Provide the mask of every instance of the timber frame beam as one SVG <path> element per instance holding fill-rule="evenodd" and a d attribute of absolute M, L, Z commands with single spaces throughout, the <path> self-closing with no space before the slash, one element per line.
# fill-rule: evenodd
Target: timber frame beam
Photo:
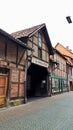
<path fill-rule="evenodd" d="M 25 49 L 24 49 L 20 56 L 20 58 L 17 64 L 18 65 L 19 65 L 22 59 L 25 52 Z"/>

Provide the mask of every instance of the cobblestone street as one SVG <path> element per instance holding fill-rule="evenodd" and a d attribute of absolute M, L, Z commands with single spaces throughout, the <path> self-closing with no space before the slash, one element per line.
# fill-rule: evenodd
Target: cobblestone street
<path fill-rule="evenodd" d="M 59 95 L 56 95 L 51 97 L 43 98 L 30 102 L 29 102 L 26 104 L 14 107 L 6 108 L 1 109 L 0 112 L 0 130 L 73 130 L 73 92 L 65 93 Z"/>

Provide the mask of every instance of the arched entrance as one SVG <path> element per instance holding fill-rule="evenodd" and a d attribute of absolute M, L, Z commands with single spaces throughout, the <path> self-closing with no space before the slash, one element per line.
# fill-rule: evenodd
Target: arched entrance
<path fill-rule="evenodd" d="M 27 98 L 32 97 L 43 96 L 47 96 L 48 92 L 49 84 L 49 80 L 47 68 L 39 66 L 40 65 L 31 64 L 29 68 L 28 67 L 27 76 Z"/>

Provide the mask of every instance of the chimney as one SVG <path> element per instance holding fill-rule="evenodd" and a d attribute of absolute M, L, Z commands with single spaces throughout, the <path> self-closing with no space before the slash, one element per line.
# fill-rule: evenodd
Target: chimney
<path fill-rule="evenodd" d="M 68 48 L 70 47 L 68 46 L 66 46 L 66 49 L 71 52 L 72 52 L 72 50 Z"/>
<path fill-rule="evenodd" d="M 66 49 L 69 50 L 69 46 L 66 46 Z"/>

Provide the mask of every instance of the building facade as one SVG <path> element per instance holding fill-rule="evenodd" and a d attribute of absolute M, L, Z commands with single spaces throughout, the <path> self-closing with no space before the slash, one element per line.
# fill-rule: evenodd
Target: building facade
<path fill-rule="evenodd" d="M 68 56 L 65 56 L 65 57 L 67 60 L 67 71 L 68 83 L 68 89 L 69 91 L 73 91 L 73 59 Z"/>
<path fill-rule="evenodd" d="M 62 47 L 59 43 L 55 46 L 55 50 L 52 46 L 48 32 L 45 24 L 41 24 L 30 28 L 15 32 L 11 34 L 11 35 L 4 31 L 0 29 L 0 106 L 17 105 L 21 104 L 22 103 L 26 103 L 29 98 L 34 97 L 41 97 L 48 96 L 52 94 L 65 92 L 71 90 L 73 90 L 73 53 L 67 52 L 67 50 L 64 54 L 65 49 L 64 47 L 64 52 Z"/>
<path fill-rule="evenodd" d="M 53 53 L 53 49 L 52 46 L 47 29 L 45 24 L 40 24 L 42 25 L 38 25 L 28 29 L 23 30 L 13 33 L 12 32 L 12 36 L 24 42 L 28 46 L 32 48 L 33 50 L 32 54 L 28 49 L 27 53 L 27 57 L 26 74 L 26 100 L 28 100 L 28 98 L 38 96 L 48 96 L 48 95 L 50 92 L 50 83 L 49 79 L 50 77 L 49 73 L 50 75 L 49 66 L 49 59 L 50 55 L 54 54 Z"/>
<path fill-rule="evenodd" d="M 67 79 L 68 81 L 67 76 L 67 70 L 66 65 L 67 61 L 65 57 L 58 51 L 55 49 L 55 53 L 52 57 L 51 55 L 50 62 L 51 66 L 50 64 L 51 68 L 50 67 L 51 74 L 51 93 L 53 94 L 57 93 L 61 93 L 67 91 L 68 87 L 67 89 Z"/>
<path fill-rule="evenodd" d="M 55 47 L 67 60 L 67 71 L 68 85 L 68 90 L 71 91 L 69 90 L 73 91 L 73 53 L 71 49 L 69 49 L 69 46 L 65 47 L 59 43 L 57 43 Z"/>
<path fill-rule="evenodd" d="M 14 38 L 9 34 L 1 29 L 0 30 L 0 106 L 6 106 L 12 103 L 10 102 L 16 99 L 23 99 L 24 102 L 24 93 L 25 85 L 24 87 L 25 73 L 25 67 L 26 51 L 27 49 L 31 49 L 25 46 L 27 45 L 24 45 L 22 41 L 17 40 Z"/>

